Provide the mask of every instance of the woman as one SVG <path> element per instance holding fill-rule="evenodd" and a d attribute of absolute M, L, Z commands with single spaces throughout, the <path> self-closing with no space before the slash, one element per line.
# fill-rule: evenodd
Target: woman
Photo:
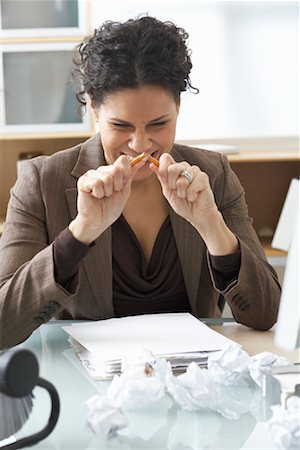
<path fill-rule="evenodd" d="M 122 23 L 106 23 L 80 45 L 78 67 L 84 87 L 77 97 L 85 105 L 85 94 L 89 97 L 100 132 L 84 143 L 49 157 L 40 157 L 25 163 L 21 175 L 12 191 L 0 252 L 0 313 L 1 321 L 0 348 L 10 347 L 27 338 L 36 327 L 52 318 L 101 319 L 126 315 L 159 312 L 190 311 L 198 317 L 220 317 L 224 300 L 228 303 L 236 320 L 248 326 L 263 330 L 272 326 L 276 321 L 280 290 L 274 271 L 268 264 L 248 216 L 242 187 L 231 170 L 225 156 L 174 144 L 176 123 L 180 108 L 180 93 L 191 87 L 189 75 L 192 66 L 186 44 L 187 33 L 171 23 L 163 23 L 151 17 L 144 17 Z M 134 165 L 131 160 L 144 152 L 145 157 Z"/>

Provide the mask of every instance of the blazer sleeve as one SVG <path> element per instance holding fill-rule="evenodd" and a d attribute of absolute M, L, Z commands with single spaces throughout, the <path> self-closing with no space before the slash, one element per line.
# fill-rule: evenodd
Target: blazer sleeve
<path fill-rule="evenodd" d="M 222 214 L 227 225 L 236 236 L 239 242 L 241 254 L 241 262 L 237 281 L 233 281 L 225 290 L 218 292 L 223 296 L 230 307 L 236 321 L 248 326 L 261 330 L 266 330 L 273 326 L 277 319 L 281 291 L 275 270 L 272 267 L 267 261 L 262 247 L 255 231 L 252 225 L 252 220 L 248 214 L 248 209 L 246 204 L 244 191 L 237 177 L 230 167 L 226 156 L 222 155 L 221 158 L 223 166 L 223 180 L 216 190 L 216 199 L 219 209 Z M 207 259 L 214 288 L 217 289 L 212 270 L 209 257 Z"/>
<path fill-rule="evenodd" d="M 29 161 L 24 163 L 21 174 L 11 192 L 6 221 L 0 243 L 0 349 L 8 348 L 25 340 L 38 326 L 47 321 L 65 307 L 76 294 L 78 287 L 78 276 L 75 276 L 68 292 L 55 282 L 54 273 L 53 243 L 49 242 L 46 221 L 45 206 L 40 188 L 39 174 L 35 164 Z"/>

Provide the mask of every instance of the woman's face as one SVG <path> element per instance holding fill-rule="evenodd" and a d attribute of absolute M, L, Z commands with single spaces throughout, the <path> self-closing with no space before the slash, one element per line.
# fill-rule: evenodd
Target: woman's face
<path fill-rule="evenodd" d="M 174 142 L 177 118 L 179 110 L 179 103 L 176 103 L 172 95 L 166 90 L 156 86 L 147 85 L 134 89 L 126 88 L 115 92 L 107 96 L 104 101 L 98 108 L 94 108 L 95 117 L 98 124 L 105 157 L 108 164 L 112 164 L 119 156 L 124 154 L 135 157 L 141 153 L 145 152 L 158 159 L 162 153 L 170 152 Z M 148 162 L 135 174 L 135 180 L 141 180 L 146 178 L 153 173 L 149 168 Z"/>

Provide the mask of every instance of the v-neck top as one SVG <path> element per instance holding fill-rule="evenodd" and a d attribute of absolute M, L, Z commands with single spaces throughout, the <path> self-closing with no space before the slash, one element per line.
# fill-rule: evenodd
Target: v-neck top
<path fill-rule="evenodd" d="M 191 311 L 185 287 L 180 261 L 178 257 L 177 248 L 169 215 L 162 224 L 155 241 L 149 263 L 146 262 L 142 248 L 134 232 L 122 214 L 119 219 L 112 225 L 112 254 L 113 276 L 113 303 L 116 316 L 150 313 Z"/>
<path fill-rule="evenodd" d="M 162 225 L 155 242 L 152 254 L 148 266 L 141 247 L 133 231 L 122 215 L 112 226 L 113 300 L 116 316 L 158 312 L 187 311 L 191 310 L 185 288 L 180 261 L 178 256 L 176 243 L 169 215 Z M 54 263 L 54 273 L 56 282 L 68 290 L 73 278 L 78 271 L 83 259 L 94 244 L 87 246 L 74 238 L 68 227 L 55 238 L 53 249 Z M 241 251 L 233 254 L 224 256 L 209 256 L 211 264 L 212 275 L 217 289 L 223 291 L 237 279 L 241 263 Z"/>

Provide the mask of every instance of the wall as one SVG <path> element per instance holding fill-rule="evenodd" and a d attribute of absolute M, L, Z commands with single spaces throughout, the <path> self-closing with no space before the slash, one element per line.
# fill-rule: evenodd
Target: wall
<path fill-rule="evenodd" d="M 298 1 L 218 1 L 179 0 L 149 1 L 140 0 L 123 2 L 112 0 L 106 1 L 94 0 L 93 23 L 96 28 L 105 20 L 126 20 L 144 12 L 163 20 L 171 20 L 188 31 L 190 35 L 189 41 L 192 52 L 193 69 L 191 76 L 192 83 L 200 89 L 199 95 L 188 93 L 182 96 L 182 107 L 178 125 L 177 140 L 234 140 L 238 138 L 261 137 L 270 138 L 275 142 L 278 136 L 298 136 L 299 112 L 298 104 L 299 94 L 299 78 Z M 298 145 L 295 138 L 294 145 Z"/>

